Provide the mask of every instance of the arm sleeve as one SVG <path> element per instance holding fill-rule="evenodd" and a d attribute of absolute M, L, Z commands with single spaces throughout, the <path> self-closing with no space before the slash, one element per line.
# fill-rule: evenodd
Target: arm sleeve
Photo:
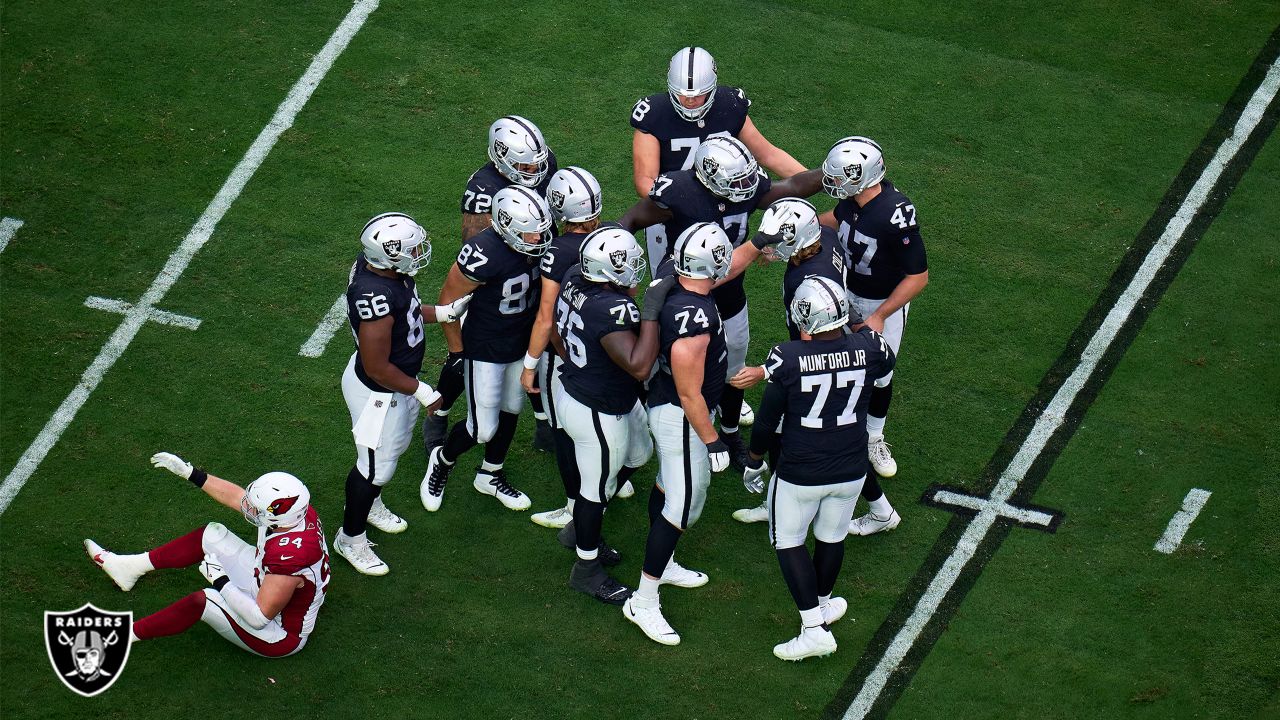
<path fill-rule="evenodd" d="M 227 583 L 220 592 L 228 605 L 246 624 L 255 629 L 261 629 L 271 622 L 261 611 L 254 596 L 232 583 Z"/>
<path fill-rule="evenodd" d="M 781 385 L 770 380 L 766 387 L 760 407 L 757 413 L 756 422 L 753 426 L 750 447 L 750 451 L 757 456 L 766 456 L 780 421 L 785 411 L 786 395 Z"/>

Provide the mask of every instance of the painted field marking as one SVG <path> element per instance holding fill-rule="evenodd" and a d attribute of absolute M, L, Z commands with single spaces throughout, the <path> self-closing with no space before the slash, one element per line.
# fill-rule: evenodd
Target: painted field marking
<path fill-rule="evenodd" d="M 1037 509 L 1018 507 L 1007 502 L 1000 502 L 984 497 L 978 497 L 946 489 L 939 488 L 926 495 L 933 505 L 950 506 L 978 512 L 989 510 L 998 516 L 1012 520 L 1022 525 L 1038 527 L 1051 530 L 1055 529 L 1062 516 L 1061 513 L 1048 512 Z"/>
<path fill-rule="evenodd" d="M 146 319 L 161 324 L 185 328 L 193 331 L 198 329 L 201 323 L 200 319 L 151 308 Z M 120 300 L 104 298 L 96 296 L 91 296 L 85 299 L 84 305 L 90 308 L 127 315 L 134 306 L 130 303 Z"/>
<path fill-rule="evenodd" d="M 4 512 L 73 420 L 107 372 L 120 357 L 145 323 L 151 319 L 154 306 L 161 301 L 189 265 L 193 257 L 209 239 L 220 221 L 285 131 L 291 127 L 296 117 L 335 61 L 379 4 L 379 0 L 358 0 L 294 86 L 177 249 L 173 253 L 138 303 L 126 310 L 124 319 L 83 374 L 76 386 L 60 405 L 0 486 L 0 515 Z"/>
<path fill-rule="evenodd" d="M 314 358 L 320 357 L 324 352 L 328 344 L 346 318 L 346 294 L 338 295 L 338 297 L 320 322 L 311 336 L 301 347 L 298 354 L 303 357 Z"/>
<path fill-rule="evenodd" d="M 4 217 L 0 222 L 0 253 L 2 253 L 12 239 L 16 232 L 24 225 L 24 221 L 19 219 L 8 217 Z"/>
<path fill-rule="evenodd" d="M 1076 397 L 1089 381 L 1110 346 L 1223 175 L 1224 170 L 1249 139 L 1280 88 L 1280 57 L 1271 62 L 1259 86 L 1255 89 L 1230 134 L 1224 139 L 1187 193 L 1159 237 L 1080 354 L 1079 363 L 1037 415 L 1032 428 L 997 481 L 984 507 L 974 516 L 883 653 L 842 716 L 851 719 L 865 718 L 954 585 L 1000 515 L 996 509 L 1009 501 L 1058 428 L 1062 425 Z"/>
<path fill-rule="evenodd" d="M 1158 552 L 1171 555 L 1179 546 L 1186 533 L 1211 496 L 1211 492 L 1203 489 L 1193 488 L 1188 492 L 1183 501 L 1181 510 L 1175 513 L 1171 519 L 1163 535 L 1153 548 Z"/>

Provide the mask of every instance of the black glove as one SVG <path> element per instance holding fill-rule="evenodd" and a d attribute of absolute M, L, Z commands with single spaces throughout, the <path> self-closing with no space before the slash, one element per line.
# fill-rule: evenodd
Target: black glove
<path fill-rule="evenodd" d="M 711 472 L 720 472 L 724 470 L 729 466 L 730 458 L 730 451 L 728 445 L 722 440 L 718 438 L 714 441 L 706 444 L 709 455 Z"/>
<path fill-rule="evenodd" d="M 463 356 L 461 352 L 449 352 L 442 370 L 442 375 L 449 373 L 455 374 L 459 376 L 463 375 L 464 361 Z"/>
<path fill-rule="evenodd" d="M 650 283 L 643 298 L 644 302 L 640 315 L 642 321 L 657 321 L 659 317 L 667 296 L 678 282 L 675 278 L 659 278 Z"/>
<path fill-rule="evenodd" d="M 785 226 L 774 233 L 768 233 L 761 231 L 756 232 L 751 241 L 752 245 L 758 250 L 762 251 L 767 247 L 778 243 L 784 240 L 784 232 L 790 228 L 792 236 L 795 229 L 791 226 Z"/>

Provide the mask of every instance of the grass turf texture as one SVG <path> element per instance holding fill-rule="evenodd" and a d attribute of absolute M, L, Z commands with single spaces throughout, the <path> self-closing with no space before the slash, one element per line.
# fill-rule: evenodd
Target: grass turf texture
<path fill-rule="evenodd" d="M 1271 4 L 1112 8 L 1099 2 L 1041 11 L 996 2 L 962 11 L 920 2 L 873 16 L 814 3 L 701 5 L 672 24 L 670 10 L 556 3 L 448 14 L 386 1 L 351 44 L 161 307 L 203 319 L 199 332 L 150 325 L 139 334 L 0 523 L 1 714 L 16 718 L 94 714 L 167 717 L 241 702 L 276 703 L 323 715 L 567 716 L 587 707 L 623 716 L 815 716 L 827 704 L 949 517 L 914 503 L 928 484 L 970 485 L 1280 16 Z M 318 361 L 296 353 L 343 286 L 359 226 L 379 210 L 405 209 L 432 231 L 437 260 L 419 279 L 424 299 L 434 296 L 457 242 L 457 203 L 465 177 L 483 161 L 483 131 L 495 116 L 516 111 L 538 122 L 563 163 L 587 166 L 605 185 L 606 216 L 617 216 L 632 202 L 627 114 L 636 97 L 660 91 L 667 56 L 692 40 L 718 55 L 724 82 L 748 89 L 761 130 L 810 166 L 838 136 L 864 132 L 885 145 L 892 177 L 919 206 L 935 282 L 914 307 L 889 430 L 902 471 L 885 488 L 905 517 L 894 534 L 851 540 L 841 590 L 851 601 L 835 659 L 782 666 L 768 649 L 796 632 L 795 613 L 761 526 L 738 526 L 727 514 L 750 500 L 729 474 L 716 478 L 704 517 L 677 551 L 683 563 L 712 575 L 707 588 L 663 591 L 664 608 L 685 642 L 675 650 L 652 644 L 616 612 L 565 589 L 570 557 L 547 532 L 470 490 L 466 464 L 457 471 L 439 515 L 418 510 L 419 453 L 406 454 L 386 499 L 411 525 L 378 547 L 394 571 L 385 579 L 361 578 L 336 556 L 329 599 L 307 650 L 286 662 L 251 658 L 200 627 L 181 637 L 137 646 L 121 682 L 95 701 L 70 695 L 52 675 L 42 645 L 40 613 L 92 603 L 145 615 L 200 585 L 195 571 L 157 573 L 123 596 L 82 555 L 82 536 L 126 552 L 147 548 L 209 520 L 237 521 L 183 484 L 146 466 L 149 453 L 167 448 L 236 481 L 282 467 L 308 481 L 330 535 L 337 528 L 352 447 L 337 380 L 351 348 L 343 330 Z M 1057 536 L 1016 530 L 902 699 L 899 717 L 1024 713 L 1233 717 L 1275 709 L 1266 674 L 1227 671 L 1263 665 L 1277 634 L 1273 620 L 1241 631 L 1237 616 L 1274 598 L 1274 561 L 1274 538 L 1251 543 L 1245 531 L 1268 521 L 1245 511 L 1277 464 L 1259 429 L 1275 425 L 1274 379 L 1274 315 L 1221 304 L 1242 273 L 1258 273 L 1239 307 L 1274 307 L 1274 252 L 1265 251 L 1277 164 L 1267 148 L 1126 359 L 1035 502 L 1067 512 Z M 118 6 L 67 5 L 4 7 L 0 212 L 27 221 L 0 260 L 4 468 L 11 468 L 120 319 L 81 305 L 88 294 L 136 301 L 348 8 L 342 4 Z M 605 534 L 627 554 L 617 577 L 631 584 L 639 574 L 651 466 L 640 475 L 641 496 L 611 508 Z M 530 453 L 527 416 L 508 465 L 513 481 L 546 510 L 561 494 L 551 457 Z M 752 270 L 753 359 L 784 336 L 776 302 L 781 269 Z M 1189 486 L 1216 491 L 1183 550 L 1170 559 L 1149 550 Z M 493 28 L 533 27 L 544 44 L 503 43 Z M 1206 344 L 1217 328 L 1238 354 L 1219 367 Z M 1242 387 L 1261 396 L 1255 422 L 1234 413 Z M 426 376 L 434 381 L 443 341 L 431 328 Z M 1225 463 L 1235 468 L 1230 488 L 1203 479 Z M 1169 461 L 1129 456 L 1128 447 L 1146 447 Z"/>

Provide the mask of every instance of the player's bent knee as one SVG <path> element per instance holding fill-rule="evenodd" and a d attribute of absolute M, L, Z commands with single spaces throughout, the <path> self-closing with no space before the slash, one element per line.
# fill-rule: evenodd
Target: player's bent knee
<path fill-rule="evenodd" d="M 202 548 L 207 553 L 213 553 L 219 543 L 226 539 L 230 532 L 226 526 L 218 522 L 210 522 L 205 527 L 201 540 Z"/>
<path fill-rule="evenodd" d="M 396 460 L 376 463 L 375 468 L 374 479 L 371 483 L 373 486 L 382 487 L 386 485 L 393 476 L 398 466 L 398 459 Z"/>

